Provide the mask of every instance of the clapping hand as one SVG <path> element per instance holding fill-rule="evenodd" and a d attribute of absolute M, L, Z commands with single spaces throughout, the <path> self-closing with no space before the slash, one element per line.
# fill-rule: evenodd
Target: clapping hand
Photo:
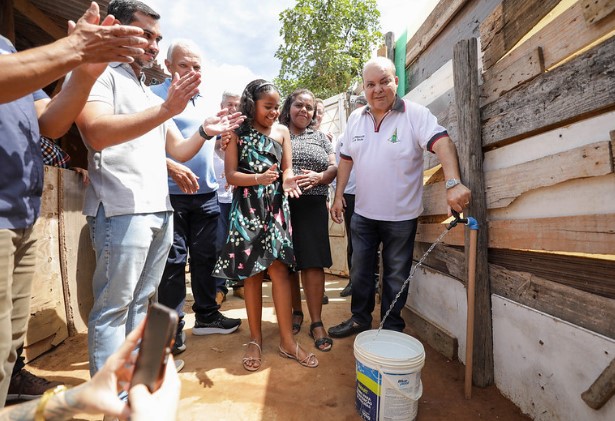
<path fill-rule="evenodd" d="M 214 116 L 206 118 L 203 124 L 203 128 L 208 135 L 213 136 L 236 129 L 244 121 L 245 117 L 239 112 L 229 114 L 227 108 L 221 110 Z"/>
<path fill-rule="evenodd" d="M 318 173 L 314 171 L 302 169 L 302 174 L 297 176 L 297 183 L 300 188 L 305 191 L 310 189 L 315 186 L 319 184 L 322 179 L 322 173 Z"/>
<path fill-rule="evenodd" d="M 294 176 L 292 177 L 288 177 L 284 179 L 283 184 L 283 190 L 285 195 L 294 198 L 298 198 L 302 193 L 300 188 L 297 182 L 298 176 Z"/>
<path fill-rule="evenodd" d="M 109 62 L 121 62 L 130 63 L 134 61 L 133 57 L 142 55 L 147 44 L 147 40 L 142 37 L 144 31 L 137 26 L 115 25 L 115 18 L 109 14 L 99 25 L 100 19 L 99 6 L 93 1 L 86 12 L 76 23 L 72 20 L 68 22 L 68 38 L 74 40 L 73 45 L 80 52 L 84 64 L 75 70 L 87 72 L 91 77 L 96 78 L 103 72 Z"/>

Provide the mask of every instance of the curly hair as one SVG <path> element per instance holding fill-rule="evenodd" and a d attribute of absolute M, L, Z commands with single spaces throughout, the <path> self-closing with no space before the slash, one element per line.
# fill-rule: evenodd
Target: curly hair
<path fill-rule="evenodd" d="M 260 99 L 264 93 L 274 91 L 280 93 L 276 86 L 272 83 L 263 79 L 256 79 L 249 83 L 245 88 L 240 99 L 239 110 L 246 118 L 238 131 L 242 132 L 250 128 L 252 125 L 256 109 L 256 101 Z"/>
<path fill-rule="evenodd" d="M 312 97 L 314 101 L 314 105 L 316 105 L 316 98 L 314 94 L 310 90 L 303 88 L 299 88 L 292 92 L 286 99 L 280 112 L 279 119 L 280 123 L 288 127 L 290 124 L 290 109 L 292 104 L 296 99 L 300 95 L 306 94 Z M 310 128 L 315 122 L 316 109 L 315 108 L 312 117 L 312 121 L 309 126 Z"/>

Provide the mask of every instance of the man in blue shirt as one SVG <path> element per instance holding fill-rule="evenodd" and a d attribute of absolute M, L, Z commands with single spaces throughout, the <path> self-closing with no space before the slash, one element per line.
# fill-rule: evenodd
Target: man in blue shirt
<path fill-rule="evenodd" d="M 216 281 L 212 274 L 217 257 L 216 248 L 216 235 L 220 209 L 217 197 L 218 185 L 214 168 L 214 142 L 206 142 L 195 156 L 182 165 L 167 156 L 167 165 L 169 176 L 169 191 L 171 204 L 174 210 L 173 219 L 174 228 L 173 242 L 158 291 L 159 302 L 178 311 L 180 318 L 174 349 L 175 355 L 186 350 L 183 315 L 183 307 L 186 295 L 185 268 L 189 252 L 190 260 L 191 285 L 194 298 L 193 310 L 196 316 L 195 324 L 192 331 L 194 335 L 204 335 L 216 333 L 226 334 L 234 332 L 241 323 L 241 319 L 229 319 L 219 312 L 220 305 L 216 301 Z M 172 75 L 177 73 L 180 77 L 191 71 L 201 72 L 201 55 L 197 46 L 189 40 L 175 40 L 169 48 L 165 64 Z M 198 130 L 205 114 L 204 98 L 199 93 L 191 98 L 183 112 L 172 118 L 184 136 L 188 136 Z M 165 100 L 172 81 L 167 78 L 161 85 L 151 87 L 152 91 Z"/>
<path fill-rule="evenodd" d="M 23 345 L 28 318 L 32 282 L 35 270 L 37 238 L 32 228 L 39 214 L 43 182 L 43 164 L 40 146 L 40 134 L 56 139 L 66 132 L 85 103 L 91 86 L 109 61 L 131 62 L 131 55 L 142 54 L 146 42 L 141 36 L 144 32 L 139 28 L 113 25 L 113 17 L 105 19 L 101 26 L 98 6 L 93 3 L 77 23 L 69 23 L 70 35 L 51 44 L 17 53 L 12 44 L 5 38 L 0 36 L 0 144 L 0 253 L 0 407 L 4 406 L 12 370 L 18 356 L 17 349 Z M 64 85 L 62 91 L 51 99 L 40 89 L 72 70 L 72 77 Z M 39 396 L 26 397 L 31 399 Z"/>

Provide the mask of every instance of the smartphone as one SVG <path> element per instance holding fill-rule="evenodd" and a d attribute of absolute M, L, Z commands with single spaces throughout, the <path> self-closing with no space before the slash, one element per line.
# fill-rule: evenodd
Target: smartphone
<path fill-rule="evenodd" d="M 155 392 L 161 385 L 166 367 L 167 360 L 173 346 L 179 318 L 177 312 L 158 303 L 150 304 L 145 323 L 144 332 L 140 344 L 131 383 L 131 387 L 137 384 L 143 384 L 147 386 L 150 392 Z"/>

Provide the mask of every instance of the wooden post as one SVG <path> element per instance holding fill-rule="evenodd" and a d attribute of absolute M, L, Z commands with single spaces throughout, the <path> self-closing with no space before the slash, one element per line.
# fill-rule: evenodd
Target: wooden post
<path fill-rule="evenodd" d="M 4 35 L 7 38 L 15 45 L 15 34 L 14 11 L 14 7 L 13 0 L 5 0 L 0 7 L 0 34 Z"/>
<path fill-rule="evenodd" d="M 601 408 L 609 399 L 615 395 L 615 358 L 600 375 L 596 380 L 581 396 L 588 406 L 597 410 Z"/>
<path fill-rule="evenodd" d="M 395 37 L 393 32 L 387 32 L 385 35 L 386 57 L 393 61 L 395 60 Z"/>
<path fill-rule="evenodd" d="M 491 291 L 488 273 L 488 237 L 485 192 L 484 187 L 483 158 L 481 132 L 480 102 L 480 91 L 478 83 L 478 53 L 477 40 L 473 38 L 468 40 L 461 40 L 454 46 L 453 63 L 455 98 L 458 126 L 458 138 L 456 142 L 459 154 L 459 159 L 462 182 L 472 191 L 472 198 L 467 215 L 475 218 L 481 228 L 478 232 L 475 275 L 476 283 L 475 309 L 476 321 L 474 332 L 473 355 L 473 376 L 474 384 L 480 387 L 485 387 L 494 383 L 493 352 L 493 339 L 491 309 Z M 465 260 L 467 268 L 469 261 L 469 235 L 465 235 Z"/>
<path fill-rule="evenodd" d="M 474 333 L 475 319 L 474 315 L 475 311 L 475 286 L 476 264 L 476 256 L 478 232 L 477 229 L 470 229 L 470 238 L 469 257 L 467 261 L 467 308 L 468 306 L 467 315 L 466 354 L 466 366 L 465 373 L 464 394 L 466 399 L 470 399 L 472 391 L 473 365 L 473 355 Z"/>

